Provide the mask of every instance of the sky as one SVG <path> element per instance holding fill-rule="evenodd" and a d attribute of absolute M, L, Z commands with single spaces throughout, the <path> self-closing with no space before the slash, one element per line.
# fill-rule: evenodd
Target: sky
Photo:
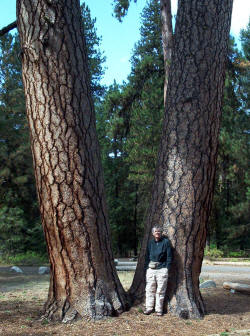
<path fill-rule="evenodd" d="M 96 26 L 98 36 L 102 36 L 101 48 L 104 52 L 107 59 L 105 65 L 107 67 L 102 83 L 108 85 L 112 84 L 115 78 L 117 83 L 121 83 L 125 81 L 130 71 L 130 64 L 129 60 L 132 55 L 133 47 L 140 37 L 140 15 L 146 2 L 145 0 L 139 0 L 135 3 L 132 3 L 127 16 L 124 18 L 122 24 L 112 16 L 113 11 L 112 0 L 85 0 L 85 2 L 90 8 L 92 18 L 96 18 Z M 241 29 L 246 27 L 248 23 L 250 15 L 250 5 L 248 0 L 234 0 L 231 27 L 231 33 L 236 39 L 239 45 L 238 37 Z M 16 0 L 0 0 L 0 29 L 6 26 L 16 20 Z M 172 0 L 172 10 L 173 14 L 176 13 L 177 4 L 177 0 Z"/>

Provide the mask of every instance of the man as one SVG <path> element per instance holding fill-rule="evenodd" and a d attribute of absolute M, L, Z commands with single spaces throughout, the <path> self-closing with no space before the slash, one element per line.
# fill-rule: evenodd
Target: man
<path fill-rule="evenodd" d="M 154 309 L 158 316 L 163 316 L 163 307 L 168 278 L 168 271 L 170 267 L 172 259 L 172 253 L 170 243 L 168 239 L 162 236 L 162 229 L 158 227 L 153 227 L 152 232 L 153 238 L 148 244 L 145 262 L 146 276 L 146 301 L 144 314 L 148 315 L 152 313 Z"/>

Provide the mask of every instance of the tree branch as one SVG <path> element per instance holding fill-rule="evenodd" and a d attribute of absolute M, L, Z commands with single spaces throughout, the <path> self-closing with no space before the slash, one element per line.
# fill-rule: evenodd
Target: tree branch
<path fill-rule="evenodd" d="M 2 36 L 9 32 L 11 30 L 17 27 L 17 22 L 15 21 L 13 22 L 7 26 L 0 30 L 0 36 Z"/>

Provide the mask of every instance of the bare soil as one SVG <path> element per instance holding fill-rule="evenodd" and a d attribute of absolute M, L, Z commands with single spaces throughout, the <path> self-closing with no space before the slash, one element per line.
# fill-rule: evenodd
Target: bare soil
<path fill-rule="evenodd" d="M 129 311 L 122 314 L 118 317 L 108 318 L 105 320 L 95 322 L 86 320 L 80 320 L 70 324 L 54 323 L 44 320 L 40 320 L 44 303 L 46 299 L 49 281 L 49 275 L 15 275 L 8 273 L 0 273 L 0 336 L 26 336 L 30 335 L 39 336 L 63 335 L 78 336 L 161 336 L 196 336 L 216 334 L 224 336 L 235 335 L 234 330 L 246 330 L 241 335 L 250 335 L 250 296 L 238 293 L 232 293 L 223 289 L 222 286 L 223 279 L 217 282 L 217 287 L 210 289 L 203 289 L 202 292 L 207 311 L 205 318 L 201 320 L 182 320 L 168 313 L 162 317 L 158 317 L 153 314 L 149 316 L 142 315 L 142 306 L 134 307 Z M 128 288 L 133 275 L 122 272 L 120 275 L 124 286 Z"/>

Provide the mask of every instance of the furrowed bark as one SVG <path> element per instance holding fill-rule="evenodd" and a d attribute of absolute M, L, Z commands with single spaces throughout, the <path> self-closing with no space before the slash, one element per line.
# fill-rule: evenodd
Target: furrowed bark
<path fill-rule="evenodd" d="M 45 306 L 44 317 L 65 322 L 84 316 L 96 319 L 122 312 L 126 307 L 125 295 L 116 272 L 109 238 L 110 236 L 105 202 L 103 180 L 99 149 L 95 126 L 95 116 L 90 91 L 86 52 L 81 25 L 79 0 L 17 0 L 18 29 L 21 41 L 23 69 L 23 79 L 26 97 L 27 114 L 30 128 L 31 143 L 42 222 L 46 239 L 51 267 L 51 278 L 48 299 Z"/>
<path fill-rule="evenodd" d="M 164 88 L 164 107 L 166 104 L 166 98 L 168 81 L 170 65 L 173 46 L 173 32 L 172 23 L 171 4 L 171 0 L 160 0 L 161 10 L 162 32 L 162 42 L 163 46 L 164 64 L 165 73 Z"/>
<path fill-rule="evenodd" d="M 163 127 L 163 133 L 159 152 L 151 203 L 145 230 L 145 235 L 134 280 L 129 292 L 131 296 L 137 299 L 142 299 L 144 288 L 144 275 L 143 266 L 146 248 L 152 225 L 162 225 L 172 244 L 174 255 L 173 265 L 170 272 L 167 295 L 169 310 L 182 318 L 199 318 L 204 315 L 205 309 L 199 289 L 199 278 L 206 239 L 206 229 L 212 202 L 217 152 L 218 138 L 224 82 L 225 64 L 231 19 L 232 5 L 232 0 L 221 1 L 217 0 L 180 0 L 178 9 L 173 50 L 171 62 L 167 94 L 166 109 Z"/>

